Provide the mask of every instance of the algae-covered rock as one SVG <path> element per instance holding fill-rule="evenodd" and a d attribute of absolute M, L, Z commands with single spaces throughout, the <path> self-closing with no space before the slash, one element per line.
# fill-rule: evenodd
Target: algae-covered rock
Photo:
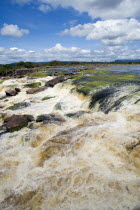
<path fill-rule="evenodd" d="M 31 120 L 30 119 L 30 118 L 25 115 L 13 115 L 10 117 L 5 118 L 4 123 L 6 124 L 4 124 L 8 132 L 12 132 L 17 131 L 24 127 L 26 127 Z"/>
<path fill-rule="evenodd" d="M 7 109 L 14 110 L 25 108 L 29 106 L 30 106 L 30 104 L 26 102 L 19 102 L 21 103 L 17 103 L 7 108 Z"/>

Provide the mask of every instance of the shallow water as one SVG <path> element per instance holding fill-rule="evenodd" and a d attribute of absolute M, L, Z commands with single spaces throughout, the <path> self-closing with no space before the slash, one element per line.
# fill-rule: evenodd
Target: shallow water
<path fill-rule="evenodd" d="M 31 114 L 36 117 L 40 114 L 58 114 L 64 118 L 66 122 L 60 123 L 52 123 L 48 124 L 42 123 L 34 123 L 31 128 L 27 127 L 13 133 L 6 133 L 0 137 L 0 152 L 1 156 L 0 167 L 0 209 L 15 210 L 21 210 L 25 209 L 32 210 L 52 210 L 56 209 L 71 210 L 132 210 L 137 207 L 140 207 L 140 113 L 140 97 L 139 84 L 131 84 L 115 87 L 115 90 L 111 96 L 102 101 L 97 101 L 90 111 L 89 106 L 91 102 L 90 97 L 86 97 L 73 91 L 71 91 L 74 87 L 69 80 L 62 84 L 58 84 L 53 88 L 49 88 L 42 92 L 31 95 L 27 95 L 25 91 L 28 90 L 22 86 L 27 83 L 41 81 L 42 85 L 52 77 L 34 79 L 30 81 L 28 78 L 8 80 L 1 84 L 1 97 L 9 85 L 15 85 L 23 89 L 17 96 L 8 98 L 8 101 L 1 100 L 1 111 L 9 114 Z M 6 109 L 10 105 L 24 101 L 29 102 L 31 106 L 14 111 Z M 114 106 L 106 115 L 103 108 L 105 104 L 108 108 Z M 53 96 L 55 97 L 45 101 L 41 99 L 46 96 Z M 116 110 L 116 102 L 122 98 L 120 105 Z M 68 117 L 67 113 L 81 113 L 70 117 Z"/>

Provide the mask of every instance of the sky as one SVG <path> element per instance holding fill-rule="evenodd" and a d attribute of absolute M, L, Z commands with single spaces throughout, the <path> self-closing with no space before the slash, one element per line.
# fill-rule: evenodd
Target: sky
<path fill-rule="evenodd" d="M 44 62 L 53 60 L 70 61 L 113 61 L 119 59 L 140 59 L 140 0 L 0 0 L 0 64 L 4 64 L 21 61 Z"/>

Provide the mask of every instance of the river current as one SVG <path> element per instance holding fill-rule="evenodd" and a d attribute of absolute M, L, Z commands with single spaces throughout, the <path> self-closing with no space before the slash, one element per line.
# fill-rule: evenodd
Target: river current
<path fill-rule="evenodd" d="M 34 94 L 26 94 L 25 84 L 35 82 L 39 82 L 43 85 L 53 77 L 34 78 L 9 79 L 3 82 L 0 86 L 0 96 L 2 97 L 7 89 L 17 87 L 22 91 L 17 95 L 1 101 L 1 113 L 5 113 L 9 115 L 16 114 L 30 114 L 36 117 L 41 114 L 52 114 L 61 116 L 64 122 L 52 122 L 48 123 L 38 122 L 34 122 L 27 127 L 12 133 L 6 133 L 0 136 L 0 209 L 3 210 L 90 210 L 136 210 L 140 209 L 140 81 L 130 81 L 109 87 L 105 87 L 97 91 L 90 96 L 85 96 L 73 90 L 74 86 L 70 80 L 56 85 L 41 92 Z M 20 102 L 28 102 L 30 106 L 23 108 L 14 110 L 6 109 L 10 106 Z M 130 72 L 138 76 L 140 71 L 140 66 L 131 66 Z M 122 70 L 129 74 L 127 67 Z M 41 100 L 47 96 L 49 100 Z M 113 67 L 118 72 L 117 67 Z M 1 124 L 3 123 L 1 118 Z"/>

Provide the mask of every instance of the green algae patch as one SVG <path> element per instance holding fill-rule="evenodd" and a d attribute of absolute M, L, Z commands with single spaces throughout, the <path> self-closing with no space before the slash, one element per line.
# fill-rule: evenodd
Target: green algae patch
<path fill-rule="evenodd" d="M 55 98 L 55 96 L 51 96 L 53 97 L 49 96 L 51 97 L 47 96 L 43 98 L 42 97 L 42 101 L 47 100 L 54 98 Z"/>
<path fill-rule="evenodd" d="M 24 88 L 36 88 L 41 86 L 41 82 L 37 82 L 35 83 L 26 84 L 25 83 Z"/>

